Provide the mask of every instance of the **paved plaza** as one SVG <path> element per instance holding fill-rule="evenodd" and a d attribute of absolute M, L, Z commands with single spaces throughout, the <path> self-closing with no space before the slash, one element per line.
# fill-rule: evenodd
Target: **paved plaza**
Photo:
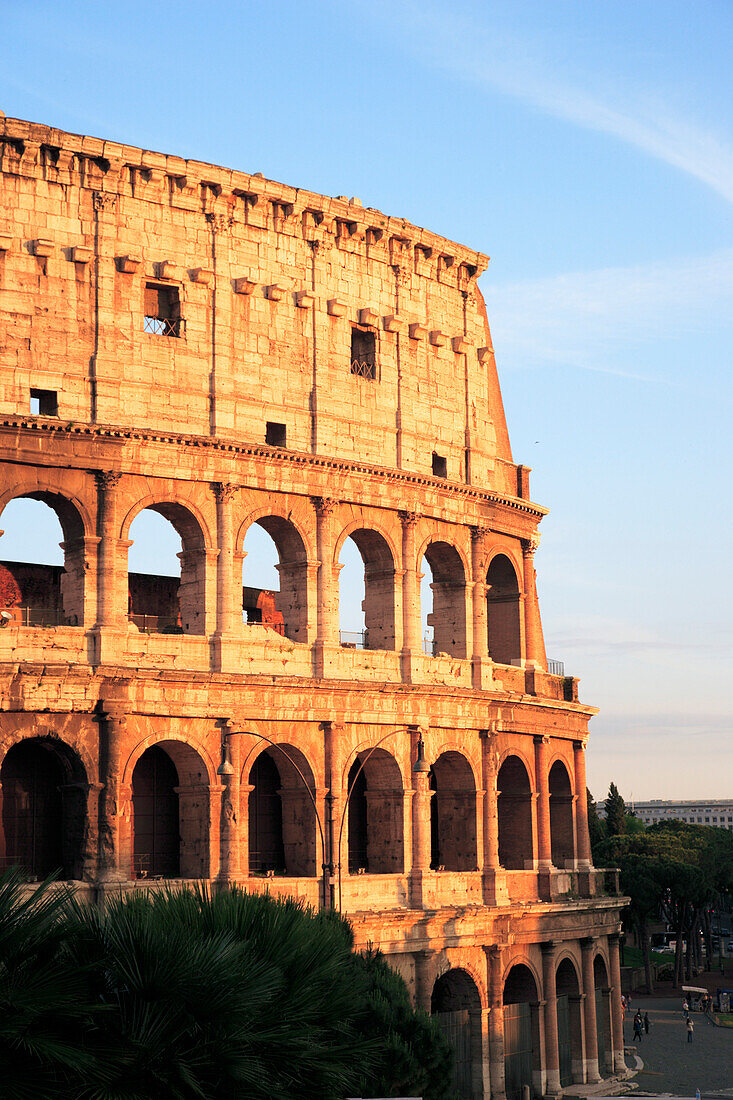
<path fill-rule="evenodd" d="M 733 1029 L 716 1027 L 700 1013 L 692 1013 L 694 1036 L 692 1044 L 687 1043 L 684 1014 L 681 1005 L 681 999 L 634 996 L 631 1012 L 626 1015 L 624 1030 L 626 1049 L 635 1049 L 645 1068 L 633 1079 L 636 1095 L 647 1093 L 672 1095 L 678 1097 L 695 1097 L 696 1089 L 700 1090 L 702 1100 L 719 1097 L 733 1098 Z M 639 1043 L 634 1043 L 632 1020 L 637 1008 L 649 1013 L 650 1033 Z M 627 1061 L 633 1065 L 632 1058 L 627 1054 Z"/>

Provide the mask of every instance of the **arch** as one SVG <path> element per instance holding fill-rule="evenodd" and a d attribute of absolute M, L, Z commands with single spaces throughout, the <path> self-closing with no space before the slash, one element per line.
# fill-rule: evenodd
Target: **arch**
<path fill-rule="evenodd" d="M 205 762 L 193 748 L 183 741 L 159 740 L 139 754 L 131 772 L 132 811 L 131 820 L 131 857 L 133 878 L 163 877 L 168 878 L 207 878 L 209 873 L 209 778 Z"/>
<path fill-rule="evenodd" d="M 85 542 L 88 518 L 75 501 L 68 497 L 46 490 L 32 489 L 23 493 L 16 490 L 3 501 L 2 512 L 14 501 L 23 500 L 35 501 L 51 509 L 61 529 L 62 539 L 58 544 L 63 552 L 64 566 L 37 563 L 38 551 L 30 553 L 31 561 L 1 561 L 0 566 L 0 605 L 4 609 L 17 608 L 12 617 L 24 625 L 54 626 L 59 625 L 80 626 L 84 624 L 85 612 L 87 562 Z M 0 554 L 4 553 L 0 540 Z"/>
<path fill-rule="evenodd" d="M 0 841 L 0 869 L 14 865 L 22 867 L 31 879 L 42 879 L 56 871 L 62 879 L 82 879 L 86 839 L 88 776 L 79 755 L 64 742 L 55 737 L 32 737 L 18 740 L 8 749 L 0 769 L 1 814 Z"/>
<path fill-rule="evenodd" d="M 608 1076 L 613 1072 L 613 1060 L 610 985 L 608 975 L 608 968 L 603 955 L 599 952 L 594 956 L 593 970 L 597 1033 L 599 1074 L 603 1077 Z"/>
<path fill-rule="evenodd" d="M 507 1100 L 520 1100 L 525 1086 L 529 1088 L 531 1093 L 535 1093 L 535 1082 L 541 1080 L 541 1048 L 539 1006 L 539 984 L 532 970 L 526 962 L 517 962 L 509 968 L 504 981 L 503 993 L 505 1082 Z"/>
<path fill-rule="evenodd" d="M 251 514 L 240 527 L 237 538 L 237 546 L 242 548 L 247 534 L 255 523 L 270 536 L 277 552 L 279 563 L 276 567 L 279 577 L 279 589 L 274 594 L 274 603 L 278 623 L 281 616 L 284 635 L 294 641 L 306 643 L 308 639 L 308 568 L 309 554 L 303 534 L 292 520 L 263 509 L 257 513 Z M 247 578 L 246 557 L 243 562 L 243 606 L 247 606 L 246 599 L 252 601 L 256 591 L 249 585 L 244 585 Z"/>
<path fill-rule="evenodd" d="M 498 800 L 499 861 L 501 866 L 509 870 L 533 868 L 532 792 L 527 767 L 517 755 L 508 755 L 499 769 L 497 778 Z"/>
<path fill-rule="evenodd" d="M 435 1017 L 444 1036 L 454 1051 L 453 1076 L 452 1083 L 455 1095 L 465 1100 L 479 1100 L 482 1096 L 481 997 L 478 986 L 471 974 L 464 968 L 455 968 L 447 971 L 436 980 L 431 994 L 431 1015 Z"/>
<path fill-rule="evenodd" d="M 476 788 L 474 774 L 468 759 L 455 749 L 442 752 L 431 768 L 430 784 L 434 794 L 431 800 L 431 868 L 452 871 L 469 871 L 477 869 Z"/>
<path fill-rule="evenodd" d="M 573 827 L 573 798 L 571 781 L 565 763 L 558 759 L 551 766 L 548 776 L 552 862 L 558 868 L 574 867 L 575 850 Z"/>
<path fill-rule="evenodd" d="M 556 977 L 558 1040 L 560 1082 L 563 1087 L 573 1083 L 583 1083 L 583 1043 L 582 1006 L 580 977 L 574 961 L 570 956 L 565 956 L 557 962 Z"/>
<path fill-rule="evenodd" d="M 395 556 L 389 540 L 380 531 L 355 525 L 352 529 L 346 528 L 337 541 L 336 563 L 347 538 L 351 538 L 358 550 L 364 566 L 364 588 L 365 594 L 363 604 L 365 627 L 364 648 L 379 650 L 394 650 L 396 643 L 395 614 Z"/>
<path fill-rule="evenodd" d="M 129 615 L 131 622 L 139 628 L 151 633 L 171 633 L 204 634 L 206 629 L 206 551 L 209 545 L 209 535 L 205 522 L 193 506 L 175 501 L 149 498 L 149 502 L 138 502 L 125 518 L 122 527 L 123 538 L 129 535 L 133 522 L 146 510 L 154 512 L 171 524 L 181 540 L 180 565 L 180 580 L 166 576 L 128 573 L 129 598 Z"/>
<path fill-rule="evenodd" d="M 361 869 L 370 874 L 402 873 L 404 869 L 404 818 L 403 805 L 404 795 L 402 774 L 394 755 L 382 748 L 361 750 L 356 756 L 348 772 L 348 789 L 355 782 L 348 809 L 348 873 L 356 873 Z"/>
<path fill-rule="evenodd" d="M 517 572 L 513 563 L 507 555 L 499 553 L 491 559 L 486 578 L 487 594 L 488 647 L 490 657 L 496 662 L 502 664 L 510 664 L 521 659 L 520 598 L 520 589 Z"/>
<path fill-rule="evenodd" d="M 249 869 L 251 874 L 283 874 L 295 877 L 312 877 L 316 875 L 316 820 L 313 804 L 298 770 L 302 773 L 312 794 L 316 788 L 313 772 L 304 754 L 292 745 L 267 746 L 254 757 L 249 772 L 248 822 L 249 826 Z"/>
<path fill-rule="evenodd" d="M 433 627 L 435 652 L 463 658 L 467 656 L 466 605 L 466 571 L 463 559 L 458 550 L 446 541 L 429 541 L 419 562 L 426 558 L 432 574 L 433 609 L 427 620 L 429 626 Z"/>

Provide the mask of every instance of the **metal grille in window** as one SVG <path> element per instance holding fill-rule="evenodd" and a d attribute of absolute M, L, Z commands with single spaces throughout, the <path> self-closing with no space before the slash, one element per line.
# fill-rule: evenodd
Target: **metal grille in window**
<path fill-rule="evenodd" d="M 351 342 L 351 373 L 369 380 L 376 380 L 376 337 L 374 332 L 353 328 Z"/>
<path fill-rule="evenodd" d="M 147 284 L 145 289 L 144 318 L 144 331 L 154 335 L 174 337 L 179 337 L 181 328 L 180 305 L 177 287 Z"/>

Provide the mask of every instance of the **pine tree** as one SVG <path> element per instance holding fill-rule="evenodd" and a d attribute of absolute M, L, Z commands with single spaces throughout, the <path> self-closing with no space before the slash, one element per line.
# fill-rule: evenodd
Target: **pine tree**
<path fill-rule="evenodd" d="M 610 785 L 608 796 L 606 802 L 606 821 L 607 833 L 609 837 L 614 836 L 624 835 L 626 831 L 626 824 L 625 817 L 626 813 L 625 802 L 613 781 Z"/>

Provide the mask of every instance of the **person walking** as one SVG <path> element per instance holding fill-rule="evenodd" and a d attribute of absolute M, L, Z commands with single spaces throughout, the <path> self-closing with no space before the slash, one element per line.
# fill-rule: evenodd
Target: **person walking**
<path fill-rule="evenodd" d="M 691 1018 L 688 1016 L 686 1025 L 687 1035 L 687 1042 L 692 1044 L 693 1040 L 694 1023 Z"/>
<path fill-rule="evenodd" d="M 640 1012 L 637 1012 L 634 1018 L 633 1026 L 634 1036 L 634 1040 L 641 1042 L 643 1037 L 642 1033 L 643 1025 L 642 1018 Z"/>
<path fill-rule="evenodd" d="M 646 1035 L 649 1035 L 650 1024 L 648 1012 L 645 1012 L 643 1019 L 644 1029 Z"/>
<path fill-rule="evenodd" d="M 685 1019 L 687 1020 L 689 1016 L 689 1004 L 686 997 L 683 1002 L 683 1011 L 685 1015 Z"/>

